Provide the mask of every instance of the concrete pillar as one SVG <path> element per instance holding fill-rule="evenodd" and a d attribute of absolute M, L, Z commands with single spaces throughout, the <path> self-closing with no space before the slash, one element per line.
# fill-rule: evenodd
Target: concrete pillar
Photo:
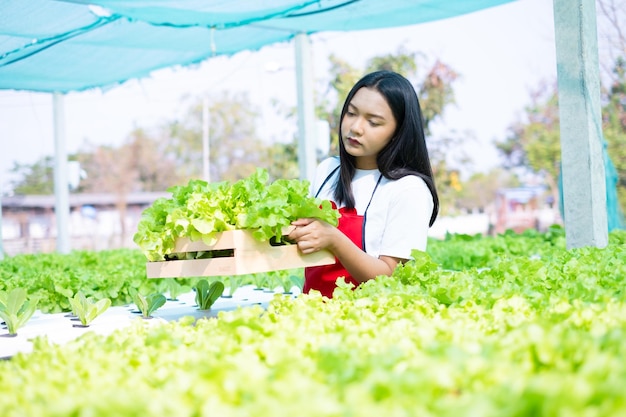
<path fill-rule="evenodd" d="M 605 247 L 608 243 L 605 170 L 602 152 L 602 129 L 600 95 L 599 63 L 597 45 L 597 34 L 595 0 L 554 0 L 554 11 L 559 100 L 560 132 L 561 136 L 564 219 L 567 249 L 588 246 Z"/>

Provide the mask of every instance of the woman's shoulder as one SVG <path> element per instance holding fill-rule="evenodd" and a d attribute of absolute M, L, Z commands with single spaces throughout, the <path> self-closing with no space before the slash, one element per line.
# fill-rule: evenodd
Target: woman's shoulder
<path fill-rule="evenodd" d="M 388 180 L 389 187 L 403 191 L 414 190 L 424 191 L 430 193 L 430 192 L 425 180 L 419 175 L 407 175 L 395 180 Z"/>
<path fill-rule="evenodd" d="M 326 173 L 327 174 L 331 172 L 333 170 L 340 165 L 340 161 L 338 156 L 332 156 L 334 157 L 329 157 L 320 162 L 316 171 L 320 174 Z"/>
<path fill-rule="evenodd" d="M 402 210 L 412 210 L 417 207 L 421 207 L 430 212 L 434 204 L 434 200 L 433 195 L 426 182 L 421 176 L 410 174 L 389 182 L 386 186 L 386 190 L 387 198 L 390 204 L 395 207 L 402 207 Z"/>

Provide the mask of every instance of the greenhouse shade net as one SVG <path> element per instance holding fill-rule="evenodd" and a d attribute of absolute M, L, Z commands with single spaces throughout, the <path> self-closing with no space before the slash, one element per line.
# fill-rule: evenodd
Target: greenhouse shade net
<path fill-rule="evenodd" d="M 608 232 L 618 229 L 626 229 L 626 222 L 624 219 L 624 215 L 621 209 L 617 193 L 618 181 L 618 173 L 607 151 L 606 141 L 603 145 L 603 158 L 605 169 L 606 197 L 607 221 Z M 559 207 L 562 218 L 564 218 L 564 207 L 563 200 L 564 196 L 562 176 L 560 174 L 558 179 L 559 195 Z"/>
<path fill-rule="evenodd" d="M 299 33 L 311 34 L 326 31 L 351 31 L 406 26 L 449 18 L 508 3 L 515 0 L 305 0 L 275 0 L 268 2 L 257 0 L 242 0 L 225 2 L 221 0 L 103 0 L 86 1 L 30 0 L 5 0 L 0 3 L 0 89 L 63 93 L 119 84 L 127 80 L 149 76 L 152 71 L 169 67 L 194 65 L 215 56 L 229 56 L 245 50 L 257 50 L 268 45 L 289 41 Z"/>

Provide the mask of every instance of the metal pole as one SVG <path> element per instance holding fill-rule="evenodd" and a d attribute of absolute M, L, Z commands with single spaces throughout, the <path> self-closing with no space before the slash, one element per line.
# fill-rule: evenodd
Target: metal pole
<path fill-rule="evenodd" d="M 57 242 L 56 249 L 58 253 L 66 254 L 70 252 L 69 229 L 69 191 L 66 142 L 65 139 L 65 116 L 63 95 L 59 93 L 53 93 L 54 136 L 55 149 L 54 162 L 54 181 L 55 203 L 55 212 L 57 235 Z"/>
<path fill-rule="evenodd" d="M 314 83 L 310 42 L 308 35 L 304 33 L 299 33 L 295 37 L 296 73 L 297 82 L 298 106 L 298 156 L 300 175 L 300 179 L 312 181 L 314 177 L 315 169 L 317 164 L 316 151 L 314 94 L 313 87 Z"/>
<path fill-rule="evenodd" d="M 599 68 L 595 0 L 554 0 L 555 37 L 556 43 L 562 166 L 564 218 L 566 234 L 566 247 L 571 248 L 587 246 L 603 247 L 608 244 L 608 236 L 605 171 L 603 156 Z"/>
<path fill-rule="evenodd" d="M 204 98 L 203 101 L 202 124 L 202 128 L 203 160 L 203 179 L 208 182 L 210 182 L 210 138 L 209 134 L 210 122 L 210 112 L 208 98 Z"/>

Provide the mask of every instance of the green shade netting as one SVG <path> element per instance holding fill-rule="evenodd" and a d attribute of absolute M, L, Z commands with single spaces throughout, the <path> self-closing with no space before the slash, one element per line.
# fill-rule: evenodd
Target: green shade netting
<path fill-rule="evenodd" d="M 271 44 L 289 41 L 298 33 L 313 33 L 325 31 L 350 31 L 411 25 L 453 17 L 512 2 L 513 0 L 291 0 L 96 0 L 92 1 L 24 0 L 2 0 L 0 4 L 0 89 L 7 89 L 62 93 L 112 85 L 131 79 L 148 76 L 152 71 L 168 67 L 194 65 L 214 56 L 230 55 L 246 50 L 256 50 Z"/>
<path fill-rule="evenodd" d="M 619 203 L 617 191 L 618 181 L 618 173 L 608 154 L 605 146 L 604 145 L 603 153 L 605 165 L 607 209 L 607 214 L 608 230 L 610 231 L 616 229 L 626 229 L 626 224 L 624 220 L 624 216 Z"/>
<path fill-rule="evenodd" d="M 608 154 L 606 143 L 604 143 L 603 150 L 603 157 L 605 168 L 606 192 L 607 224 L 609 232 L 615 229 L 626 229 L 626 223 L 624 219 L 624 215 L 622 211 L 619 203 L 617 191 L 618 179 L 618 173 Z M 564 218 L 563 191 L 563 187 L 562 176 L 559 176 L 558 182 L 559 192 L 559 207 L 562 218 Z"/>

